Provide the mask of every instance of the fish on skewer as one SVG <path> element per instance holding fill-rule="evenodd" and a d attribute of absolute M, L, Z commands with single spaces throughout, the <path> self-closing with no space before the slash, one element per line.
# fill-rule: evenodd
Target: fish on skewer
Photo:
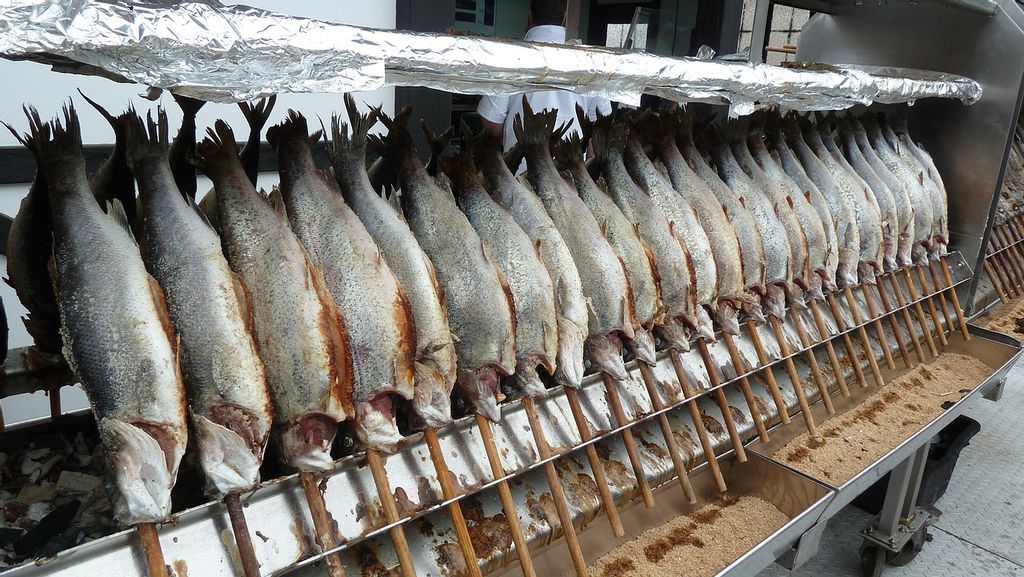
<path fill-rule="evenodd" d="M 197 165 L 213 182 L 221 217 L 222 241 L 229 264 L 247 286 L 257 349 L 263 362 L 275 415 L 274 430 L 284 463 L 303 472 L 325 471 L 332 467 L 330 448 L 337 431 L 337 424 L 354 416 L 352 396 L 352 369 L 347 336 L 343 321 L 318 269 L 314 266 L 290 227 L 281 201 L 273 204 L 252 186 L 239 159 L 232 130 L 222 121 L 218 121 L 197 148 Z"/>
<path fill-rule="evenodd" d="M 128 128 L 127 160 L 139 183 L 139 206 L 145 233 L 144 259 L 149 270 L 163 288 L 169 316 L 179 338 L 180 359 L 200 463 L 206 476 L 208 493 L 218 496 L 249 490 L 257 484 L 273 415 L 263 367 L 254 343 L 250 321 L 248 291 L 241 279 L 231 271 L 222 253 L 220 238 L 205 220 L 192 199 L 177 188 L 168 159 L 168 125 L 165 113 L 160 109 L 155 123 L 151 115 L 146 124 L 137 116 Z"/>
<path fill-rule="evenodd" d="M 458 359 L 457 390 L 466 402 L 494 422 L 501 416 L 498 404 L 503 398 L 498 381 L 501 375 L 512 375 L 515 370 L 515 332 L 508 287 L 473 227 L 456 205 L 454 198 L 438 186 L 417 156 L 405 124 L 408 114 L 393 120 L 382 113 L 377 114 L 389 131 L 386 137 L 368 136 L 369 143 L 395 167 L 402 192 L 401 199 L 402 211 L 419 244 L 433 264 L 446 308 Z"/>
<path fill-rule="evenodd" d="M 34 109 L 28 110 L 30 134 L 19 138 L 34 154 L 48 185 L 53 214 L 54 244 L 54 280 L 61 318 L 65 357 L 85 389 L 97 421 L 108 472 L 108 487 L 115 517 L 125 525 L 164 521 L 170 513 L 170 494 L 187 441 L 185 394 L 177 357 L 177 340 L 167 314 L 162 290 L 146 270 L 121 205 L 115 198 L 104 214 L 90 189 L 83 157 L 79 122 L 73 106 L 64 107 L 63 119 L 44 124 Z"/>
<path fill-rule="evenodd" d="M 456 380 L 456 355 L 451 331 L 432 263 L 418 243 L 408 225 L 398 212 L 372 189 L 365 167 L 366 140 L 368 131 L 376 122 L 376 110 L 361 115 L 351 94 L 344 97 L 348 118 L 347 124 L 336 116 L 332 119 L 331 140 L 328 147 L 334 172 L 347 206 L 358 216 L 365 229 L 372 237 L 389 267 L 403 288 L 410 306 L 416 333 L 416 346 L 414 370 L 414 393 L 411 424 L 414 429 L 441 427 L 451 421 L 450 397 Z"/>
<path fill-rule="evenodd" d="M 355 411 L 354 430 L 359 440 L 368 447 L 391 452 L 402 438 L 395 421 L 395 398 L 412 400 L 414 391 L 415 330 L 409 303 L 404 291 L 385 261 L 381 252 L 354 212 L 346 205 L 336 182 L 331 175 L 315 167 L 311 146 L 322 138 L 319 130 L 310 137 L 306 120 L 302 115 L 290 110 L 286 120 L 268 130 L 267 138 L 277 153 L 281 182 L 279 192 L 292 229 L 333 297 L 346 329 L 352 374 L 352 400 Z"/>
<path fill-rule="evenodd" d="M 514 305 L 516 356 L 516 370 L 512 378 L 524 395 L 542 394 L 545 388 L 538 375 L 537 367 L 542 365 L 548 374 L 554 374 L 557 354 L 557 326 L 553 285 L 549 275 L 528 235 L 522 230 L 508 211 L 492 198 L 486 189 L 483 178 L 473 159 L 473 151 L 479 147 L 498 146 L 498 141 L 484 133 L 474 136 L 468 126 L 463 125 L 461 132 L 463 140 L 462 151 L 455 157 L 441 161 L 441 166 L 452 182 L 457 202 L 487 247 L 490 255 L 508 283 Z"/>

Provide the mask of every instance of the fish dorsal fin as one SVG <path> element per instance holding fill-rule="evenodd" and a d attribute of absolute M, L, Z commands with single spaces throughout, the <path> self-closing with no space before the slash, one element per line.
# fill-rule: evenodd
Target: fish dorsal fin
<path fill-rule="evenodd" d="M 231 275 L 233 288 L 238 304 L 240 314 L 258 350 L 259 341 L 256 337 L 256 333 L 250 292 L 243 278 L 232 270 Z"/>
<path fill-rule="evenodd" d="M 278 186 L 274 186 L 267 198 L 275 214 L 281 222 L 288 224 L 287 213 L 282 194 Z"/>
<path fill-rule="evenodd" d="M 126 212 L 122 204 L 119 199 L 112 199 L 107 202 L 107 215 L 115 221 L 129 236 L 133 242 L 137 242 L 131 230 Z"/>

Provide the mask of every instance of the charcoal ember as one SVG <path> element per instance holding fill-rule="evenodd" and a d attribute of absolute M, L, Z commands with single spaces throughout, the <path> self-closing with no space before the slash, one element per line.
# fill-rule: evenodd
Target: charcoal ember
<path fill-rule="evenodd" d="M 66 531 L 75 517 L 80 506 L 80 501 L 72 500 L 56 508 L 40 520 L 38 524 L 14 543 L 13 548 L 14 553 L 19 556 L 27 556 L 38 550 L 49 541 Z"/>

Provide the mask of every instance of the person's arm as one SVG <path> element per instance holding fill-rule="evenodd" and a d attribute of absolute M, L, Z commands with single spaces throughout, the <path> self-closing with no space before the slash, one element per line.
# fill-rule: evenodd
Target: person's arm
<path fill-rule="evenodd" d="M 509 101 L 509 97 L 505 96 L 483 96 L 478 104 L 477 111 L 486 130 L 491 134 L 501 139 L 503 135 L 504 122 L 508 114 Z"/>

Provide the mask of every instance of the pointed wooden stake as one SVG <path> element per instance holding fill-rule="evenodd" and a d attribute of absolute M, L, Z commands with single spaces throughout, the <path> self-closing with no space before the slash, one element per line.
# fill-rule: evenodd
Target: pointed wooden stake
<path fill-rule="evenodd" d="M 472 577 L 482 577 L 478 561 L 460 504 L 457 500 L 448 506 L 449 513 L 467 569 Z M 438 439 L 434 429 L 427 429 L 422 432 L 442 490 L 442 495 L 445 500 L 457 498 L 457 493 L 451 480 L 445 458 Z"/>
<path fill-rule="evenodd" d="M 685 398 L 688 411 L 702 447 L 705 458 L 719 491 L 724 492 L 728 489 L 716 458 L 713 444 L 708 434 L 695 399 L 697 395 L 685 372 L 679 352 L 675 349 L 669 349 L 670 357 Z"/>
<path fill-rule="evenodd" d="M 812 345 L 801 315 L 799 311 L 795 309 L 791 311 L 791 316 L 801 344 L 804 350 L 805 359 L 811 369 L 812 377 L 818 389 L 822 401 L 829 415 L 835 414 L 835 409 L 826 383 L 825 383 L 813 351 Z"/>
<path fill-rule="evenodd" d="M 560 480 L 553 461 L 547 461 L 544 466 L 544 470 L 570 555 L 577 577 L 587 577 L 588 573 L 585 559 L 582 552 Z M 530 423 L 531 430 L 542 459 L 546 459 L 552 456 L 552 452 L 543 433 L 536 411 L 534 400 L 528 396 L 523 398 L 523 405 Z"/>
<path fill-rule="evenodd" d="M 384 512 L 386 523 L 391 524 L 398 522 L 400 518 L 398 512 L 396 500 L 392 492 L 382 458 L 379 452 L 375 450 L 366 450 L 366 459 L 372 475 Z M 417 575 L 403 527 L 399 525 L 390 529 L 390 535 L 393 542 L 403 577 L 413 577 Z M 466 560 L 468 566 L 470 560 Z"/>
<path fill-rule="evenodd" d="M 846 323 L 834 294 L 830 293 L 825 295 L 831 313 L 842 335 L 841 337 L 846 355 L 854 372 L 855 379 L 861 388 L 866 388 L 867 384 L 860 361 L 857 355 Z"/>
<path fill-rule="evenodd" d="M 695 493 L 691 484 L 685 464 L 682 460 L 680 450 L 677 444 L 669 422 L 665 413 L 661 413 L 657 418 L 665 443 L 666 448 L 669 453 L 678 480 L 685 496 L 690 504 L 695 504 L 697 501 Z M 654 411 L 661 411 L 664 406 L 656 386 L 656 381 L 649 367 L 642 361 L 638 360 L 637 363 Z"/>
<path fill-rule="evenodd" d="M 627 428 L 622 431 L 623 443 L 635 475 L 641 495 L 647 508 L 654 507 L 653 495 L 648 482 L 642 462 L 639 456 L 631 429 Z M 615 381 L 609 374 L 601 372 L 607 396 L 616 427 L 622 427 L 628 422 L 623 409 Z"/>
<path fill-rule="evenodd" d="M 936 270 L 933 261 L 929 261 L 928 265 L 928 269 L 931 285 L 936 292 L 939 303 L 939 307 L 945 320 L 944 333 L 952 333 L 955 329 L 953 323 L 953 319 L 949 312 L 949 308 L 942 283 Z"/>
<path fill-rule="evenodd" d="M 983 262 L 983 267 L 986 273 L 993 285 L 1001 302 L 1005 303 L 1009 302 L 1010 298 L 1002 282 L 1002 281 L 993 269 L 992 264 L 987 257 Z"/>
<path fill-rule="evenodd" d="M 870 340 L 864 325 L 865 325 L 851 287 L 845 287 L 844 292 L 853 317 L 854 323 L 860 339 L 865 351 L 867 359 L 873 375 L 876 385 L 880 387 L 885 384 L 880 371 L 874 351 L 870 344 Z"/>
<path fill-rule="evenodd" d="M 846 382 L 843 368 L 839 360 L 820 309 L 816 300 L 810 300 L 808 304 L 814 320 L 816 328 L 822 340 L 826 346 L 826 352 L 833 370 L 840 393 L 844 397 L 849 397 L 850 393 Z"/>
<path fill-rule="evenodd" d="M 225 496 L 223 501 L 228 513 L 240 559 L 244 577 L 260 577 L 259 564 L 245 518 L 239 495 L 236 492 Z"/>
<path fill-rule="evenodd" d="M 148 571 L 149 577 L 168 577 L 168 573 L 155 524 L 153 523 L 141 523 L 136 526 L 142 544 L 144 556 Z"/>
<path fill-rule="evenodd" d="M 804 391 L 802 383 L 791 356 L 791 350 L 785 336 L 780 320 L 769 314 L 768 319 L 780 348 L 781 353 L 785 358 L 784 363 L 789 376 L 802 413 L 809 436 L 814 439 L 819 439 L 820 437 Z"/>
<path fill-rule="evenodd" d="M 945 285 L 950 294 L 953 306 L 956 313 L 959 327 L 964 341 L 970 341 L 971 337 L 968 328 L 953 281 L 946 257 L 942 256 L 940 259 L 940 263 L 945 281 Z"/>
<path fill-rule="evenodd" d="M 895 316 L 896 308 L 892 306 L 892 302 L 889 299 L 888 292 L 884 286 L 884 281 L 887 277 L 894 289 L 894 295 L 897 301 L 898 309 L 903 319 L 904 327 L 910 338 L 917 358 L 919 363 L 925 362 L 925 357 L 920 342 L 920 340 L 914 327 L 901 292 L 898 287 L 898 283 L 894 272 L 881 276 L 877 286 L 884 310 L 893 314 L 891 318 Z M 897 330 L 894 323 L 893 330 Z"/>
<path fill-rule="evenodd" d="M 944 347 L 949 345 L 939 319 L 937 310 L 932 295 L 925 278 L 922 265 L 915 268 L 921 288 L 923 299 L 926 303 L 936 331 L 938 340 Z"/>
<path fill-rule="evenodd" d="M 918 322 L 930 351 L 933 357 L 938 357 L 938 352 L 928 326 L 928 323 L 915 286 L 910 275 L 909 268 L 902 269 L 905 282 L 910 295 Z"/>
<path fill-rule="evenodd" d="M 720 409 L 735 452 L 737 461 L 741 463 L 748 461 L 745 450 L 737 429 L 729 406 L 723 390 L 720 386 L 721 382 L 706 342 L 698 337 L 697 342 L 698 349 L 711 383 L 717 403 Z"/>
<path fill-rule="evenodd" d="M 878 341 L 883 353 L 883 356 L 886 362 L 886 366 L 891 370 L 895 370 L 895 364 L 891 350 L 891 345 L 881 323 L 879 311 L 868 287 L 866 284 L 861 284 L 860 288 L 866 304 L 868 308 L 868 313 L 871 318 L 868 322 L 872 324 Z"/>
<path fill-rule="evenodd" d="M 745 373 L 747 369 L 735 342 L 733 335 L 723 331 L 723 339 L 725 343 L 735 370 L 740 375 L 739 379 L 740 387 L 751 414 L 752 419 L 761 442 L 766 443 L 770 442 L 768 433 L 761 416 L 759 407 L 756 402 L 748 380 Z"/>
<path fill-rule="evenodd" d="M 610 490 L 603 464 L 600 459 L 594 444 L 588 444 L 585 450 L 603 506 L 615 537 L 623 537 L 625 533 L 615 502 Z M 570 387 L 564 387 L 563 389 L 582 442 L 589 441 L 592 437 L 576 390 Z"/>
<path fill-rule="evenodd" d="M 324 502 L 323 496 L 319 489 L 316 477 L 312 472 L 301 472 L 299 476 L 300 483 L 303 489 L 314 525 L 315 540 L 323 552 L 337 546 L 332 523 Z M 344 570 L 339 553 L 326 555 L 325 560 L 328 568 L 328 572 L 331 577 L 344 577 Z"/>
<path fill-rule="evenodd" d="M 784 399 L 783 399 L 773 372 L 769 366 L 770 362 L 766 352 L 757 327 L 753 320 L 747 320 L 748 332 L 758 358 L 759 363 L 762 368 L 761 373 L 766 382 L 768 390 L 775 404 L 782 424 L 787 425 L 791 422 L 790 416 Z"/>

